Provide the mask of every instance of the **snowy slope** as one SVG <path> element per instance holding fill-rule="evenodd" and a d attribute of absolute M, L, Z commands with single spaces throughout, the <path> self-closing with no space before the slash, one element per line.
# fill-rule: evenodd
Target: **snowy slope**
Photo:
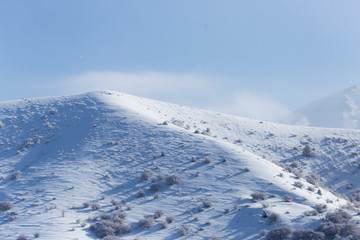
<path fill-rule="evenodd" d="M 338 92 L 315 101 L 307 105 L 296 111 L 296 121 L 306 123 L 311 126 L 322 127 L 341 128 L 345 128 L 360 129 L 360 86 L 354 86 L 347 89 Z"/>
<path fill-rule="evenodd" d="M 123 239 L 207 239 L 220 236 L 224 239 L 258 239 L 261 229 L 269 230 L 285 224 L 294 228 L 316 227 L 324 215 L 306 216 L 317 204 L 326 204 L 329 210 L 338 208 L 348 203 L 346 197 L 331 193 L 328 188 L 349 196 L 359 185 L 359 130 L 321 129 L 268 123 L 156 101 L 119 93 L 106 91 L 89 93 L 75 96 L 12 101 L 0 104 L 0 201 L 10 201 L 14 203 L 14 209 L 0 213 L 0 239 L 16 239 L 21 233 L 31 237 L 36 232 L 40 232 L 40 239 L 99 239 L 88 227 L 101 215 L 124 212 L 127 216 L 122 222 L 130 227 L 131 232 L 119 236 Z M 158 210 L 162 210 L 164 215 L 156 219 L 151 229 L 144 229 L 137 223 L 146 216 Z M 282 219 L 271 226 L 262 215 L 264 208 L 267 212 L 279 214 Z M 319 174 L 323 183 L 310 184 L 304 179 L 310 174 Z M 251 200 L 251 193 L 264 192 L 268 196 L 267 200 L 255 202 Z M 168 185 L 163 178 L 174 174 L 182 180 L 178 184 Z M 314 157 L 302 157 L 302 150 L 307 144 L 313 148 Z M 140 179 L 145 170 L 153 174 L 149 180 Z M 176 219 L 163 229 L 167 215 Z M 295 200 L 288 202 L 282 200 L 287 194 Z M 11 179 L 18 170 L 22 175 L 16 180 Z M 159 191 L 152 191 L 148 188 L 155 183 Z M 94 210 L 83 205 L 88 202 L 94 206 Z"/>

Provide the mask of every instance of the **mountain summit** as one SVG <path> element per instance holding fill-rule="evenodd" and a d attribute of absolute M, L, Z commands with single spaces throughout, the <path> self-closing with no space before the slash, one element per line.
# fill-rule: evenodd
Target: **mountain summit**
<path fill-rule="evenodd" d="M 345 128 L 360 129 L 360 86 L 354 86 L 347 89 L 343 90 L 322 98 L 306 105 L 295 112 L 297 123 L 318 127 L 341 128 Z"/>

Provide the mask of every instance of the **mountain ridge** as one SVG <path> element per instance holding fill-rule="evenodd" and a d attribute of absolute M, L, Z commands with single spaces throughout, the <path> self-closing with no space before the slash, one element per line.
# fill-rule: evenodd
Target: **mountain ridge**
<path fill-rule="evenodd" d="M 327 191 L 331 185 L 335 185 L 334 191 L 350 196 L 353 191 L 344 189 L 352 182 L 354 190 L 358 187 L 358 171 L 353 175 L 353 161 L 358 159 L 351 154 L 360 151 L 358 130 L 324 129 L 270 123 L 141 98 L 111 91 L 100 91 L 79 95 L 14 101 L 0 104 L 0 121 L 4 124 L 0 131 L 0 158 L 1 162 L 0 201 L 6 200 L 14 203 L 16 217 L 10 222 L 11 212 L 0 212 L 0 229 L 2 240 L 13 239 L 20 234 L 32 235 L 35 231 L 41 233 L 43 239 L 99 239 L 89 227 L 97 222 L 89 219 L 99 219 L 102 214 L 125 213 L 127 217 L 123 221 L 132 231 L 118 236 L 124 239 L 144 238 L 149 239 L 173 239 L 182 238 L 201 239 L 215 237 L 230 239 L 258 239 L 260 230 L 269 230 L 285 224 L 295 228 L 308 227 L 314 228 L 320 223 L 322 215 L 305 217 L 303 213 L 312 211 L 318 204 L 326 204 L 330 211 L 348 203 L 347 198 Z M 154 220 L 154 226 L 145 230 L 138 224 L 145 215 L 153 214 L 158 209 L 164 210 L 164 216 Z M 324 186 L 311 184 L 304 179 L 311 173 L 321 174 L 328 173 L 322 180 Z M 262 216 L 264 210 L 281 215 L 280 221 L 270 226 Z M 301 152 L 306 145 L 311 145 L 315 154 L 313 158 L 304 157 Z M 162 179 L 176 174 L 181 180 L 179 184 L 169 185 Z M 260 202 L 253 201 L 251 195 L 263 191 L 269 198 Z M 165 216 L 172 216 L 176 220 L 164 229 Z M 154 175 L 144 182 L 141 176 L 147 169 Z M 22 176 L 15 180 L 10 179 L 19 170 Z M 93 204 L 94 210 L 84 207 L 85 202 Z M 293 201 L 283 202 L 285 195 L 290 195 Z M 160 189 L 156 191 L 149 190 L 154 183 Z M 335 148 L 342 152 L 339 156 L 333 154 Z M 314 187 L 314 193 L 307 188 Z M 291 164 L 298 167 L 288 168 Z"/>
<path fill-rule="evenodd" d="M 302 124 L 318 127 L 343 128 L 347 128 L 356 129 L 360 128 L 360 113 L 359 109 L 360 101 L 360 85 L 356 85 L 351 87 L 331 94 L 314 101 L 306 105 L 295 111 L 295 119 L 294 123 L 299 122 Z"/>

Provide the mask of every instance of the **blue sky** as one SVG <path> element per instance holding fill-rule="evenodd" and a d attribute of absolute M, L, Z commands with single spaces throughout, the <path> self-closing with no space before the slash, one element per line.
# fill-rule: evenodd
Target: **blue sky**
<path fill-rule="evenodd" d="M 268 109 L 295 109 L 323 95 L 360 83 L 360 1 L 306 0 L 302 1 L 282 0 L 267 1 L 253 0 L 244 1 L 232 0 L 160 0 L 150 1 L 128 0 L 76 0 L 72 1 L 44 0 L 1 0 L 0 6 L 0 100 L 80 93 L 85 91 L 109 89 L 161 100 L 233 113 L 247 115 L 241 110 L 248 101 L 257 102 L 247 108 L 256 107 L 258 113 Z"/>

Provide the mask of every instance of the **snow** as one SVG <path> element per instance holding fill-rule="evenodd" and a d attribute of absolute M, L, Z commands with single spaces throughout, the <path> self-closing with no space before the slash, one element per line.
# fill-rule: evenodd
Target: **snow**
<path fill-rule="evenodd" d="M 260 230 L 286 225 L 296 228 L 316 227 L 324 215 L 304 216 L 305 212 L 312 211 L 317 204 L 326 204 L 330 211 L 348 204 L 348 199 L 340 194 L 349 196 L 359 185 L 359 164 L 360 139 L 359 130 L 317 128 L 270 123 L 141 98 L 117 92 L 104 91 L 72 96 L 12 101 L 0 104 L 0 184 L 0 201 L 8 200 L 14 203 L 14 208 L 7 212 L 0 212 L 0 239 L 16 239 L 21 233 L 31 237 L 36 231 L 42 235 L 39 239 L 98 239 L 88 226 L 95 222 L 88 220 L 102 213 L 125 211 L 127 216 L 124 222 L 131 227 L 131 232 L 118 236 L 122 239 L 205 239 L 217 236 L 226 239 L 258 239 Z M 300 165 L 297 169 L 305 177 L 309 174 L 319 174 L 324 185 L 313 186 L 304 179 L 283 169 L 292 163 Z M 139 219 L 160 209 L 164 211 L 164 216 L 155 220 L 155 226 L 144 230 L 138 226 Z M 262 215 L 264 208 L 267 212 L 280 214 L 282 220 L 270 226 Z M 168 176 L 174 174 L 180 176 L 180 184 L 169 186 L 162 180 L 155 180 L 159 176 Z M 255 192 L 265 192 L 268 200 L 253 202 L 250 195 Z M 314 157 L 302 157 L 302 149 L 307 143 L 315 153 Z M 151 181 L 141 181 L 140 176 L 144 170 L 151 170 L 154 175 Z M 92 210 L 82 206 L 87 201 L 100 204 L 100 209 Z M 175 220 L 166 229 L 160 228 L 167 216 L 173 216 Z M 162 188 L 157 193 L 148 190 L 152 182 L 158 182 Z M 9 180 L 14 171 L 22 171 L 18 180 Z M 290 195 L 294 200 L 290 202 L 283 202 L 284 195 Z M 202 201 L 208 201 L 213 205 L 209 208 L 203 208 Z M 185 237 L 181 235 L 180 231 L 185 225 L 188 230 Z M 10 212 L 17 212 L 16 218 L 9 221 Z M 142 189 L 146 196 L 138 198 L 137 194 Z M 299 180 L 305 187 L 299 188 L 294 185 Z M 113 207 L 112 200 L 120 201 L 120 205 Z M 352 191 L 346 188 L 349 184 L 353 184 Z M 312 186 L 316 191 L 308 190 Z"/>
<path fill-rule="evenodd" d="M 305 125 L 313 126 L 318 127 L 341 128 L 347 128 L 360 129 L 360 86 L 354 86 L 349 88 L 332 94 L 315 101 L 297 110 L 295 120 L 292 120 L 293 123 L 297 123 L 301 124 L 305 122 Z"/>

